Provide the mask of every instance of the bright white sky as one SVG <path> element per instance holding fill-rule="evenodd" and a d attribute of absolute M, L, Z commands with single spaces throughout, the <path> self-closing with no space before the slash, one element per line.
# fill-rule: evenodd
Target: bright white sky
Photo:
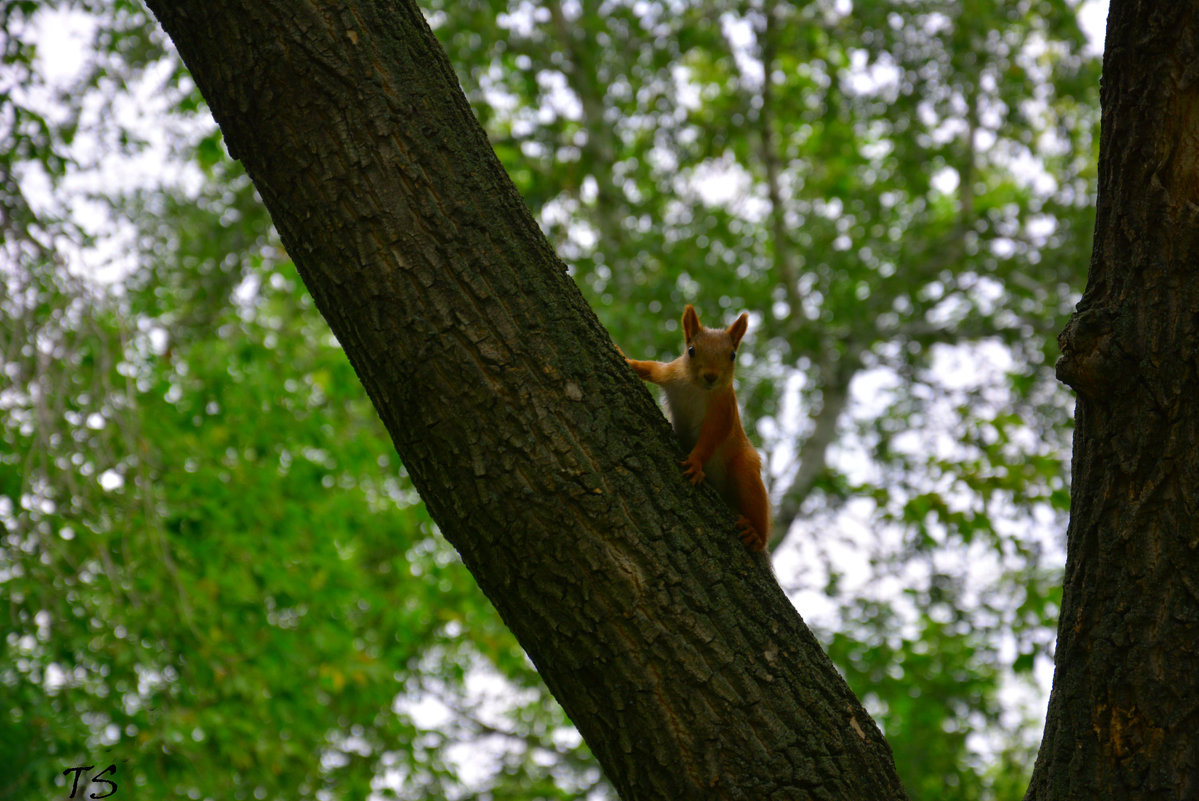
<path fill-rule="evenodd" d="M 1079 13 L 1080 24 L 1090 41 L 1093 50 L 1097 53 L 1102 52 L 1108 14 L 1109 0 L 1086 0 L 1081 7 Z"/>

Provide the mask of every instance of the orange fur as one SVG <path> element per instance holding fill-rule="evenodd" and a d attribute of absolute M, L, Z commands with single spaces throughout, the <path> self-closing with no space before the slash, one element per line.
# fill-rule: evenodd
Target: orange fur
<path fill-rule="evenodd" d="M 769 501 L 761 477 L 761 459 L 744 432 L 732 383 L 736 349 L 747 329 L 749 315 L 743 314 L 727 329 L 704 328 L 691 304 L 687 305 L 682 318 L 685 343 L 684 354 L 670 363 L 625 359 L 640 377 L 663 388 L 676 435 L 690 454 L 682 463 L 685 474 L 694 485 L 706 478 L 741 515 L 737 522 L 743 542 L 752 549 L 761 550 L 767 543 L 770 531 Z"/>

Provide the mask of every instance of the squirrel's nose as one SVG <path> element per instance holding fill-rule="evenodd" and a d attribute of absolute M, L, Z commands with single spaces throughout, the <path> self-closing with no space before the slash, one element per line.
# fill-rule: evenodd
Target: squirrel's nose
<path fill-rule="evenodd" d="M 703 372 L 703 377 L 707 384 L 712 385 L 716 382 L 718 376 L 716 372 Z"/>

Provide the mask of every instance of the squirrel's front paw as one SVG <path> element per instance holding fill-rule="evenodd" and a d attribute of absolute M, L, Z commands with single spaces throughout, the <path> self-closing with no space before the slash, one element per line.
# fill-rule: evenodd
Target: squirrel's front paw
<path fill-rule="evenodd" d="M 705 474 L 702 468 L 702 462 L 692 457 L 689 457 L 680 463 L 684 468 L 684 472 L 694 486 L 704 480 Z"/>

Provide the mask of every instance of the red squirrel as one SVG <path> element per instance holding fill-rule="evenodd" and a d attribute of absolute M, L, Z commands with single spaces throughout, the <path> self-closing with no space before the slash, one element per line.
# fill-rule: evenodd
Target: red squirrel
<path fill-rule="evenodd" d="M 707 479 L 740 514 L 737 522 L 743 542 L 754 551 L 764 549 L 770 533 L 769 502 L 761 476 L 761 458 L 743 430 L 732 382 L 736 350 L 748 327 L 748 315 L 744 312 L 727 330 L 703 327 L 693 306 L 686 305 L 682 319 L 685 347 L 683 355 L 669 363 L 625 359 L 642 379 L 658 384 L 663 388 L 676 436 L 690 455 L 681 462 L 692 485 Z"/>

